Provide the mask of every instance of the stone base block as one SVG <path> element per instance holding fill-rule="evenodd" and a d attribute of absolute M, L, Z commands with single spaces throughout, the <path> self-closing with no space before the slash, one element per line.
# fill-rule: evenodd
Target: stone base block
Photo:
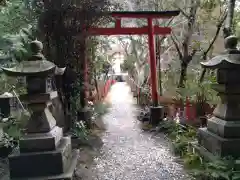
<path fill-rule="evenodd" d="M 62 128 L 55 126 L 50 132 L 46 133 L 42 133 L 30 134 L 23 136 L 20 140 L 20 153 L 34 152 L 47 151 L 52 151 L 56 150 L 57 146 L 58 146 L 60 141 L 63 136 L 63 133 Z"/>
<path fill-rule="evenodd" d="M 26 127 L 26 132 L 30 134 L 33 133 L 47 133 L 53 129 L 56 125 L 56 121 L 49 109 L 48 107 L 40 107 L 43 106 L 47 106 L 44 104 L 29 104 L 28 107 L 33 111 Z M 39 108 L 41 110 L 35 110 Z"/>
<path fill-rule="evenodd" d="M 240 138 L 230 138 L 232 139 L 223 138 L 207 130 L 207 128 L 200 128 L 198 132 L 198 140 L 200 145 L 202 146 L 214 155 L 223 157 L 225 156 L 240 157 L 240 153 L 239 155 L 240 149 Z"/>
<path fill-rule="evenodd" d="M 240 132 L 239 134 L 240 128 L 240 121 L 226 121 L 216 117 L 213 117 L 208 120 L 208 125 L 207 127 L 210 132 L 214 132 L 213 133 L 225 138 L 240 138 Z"/>
<path fill-rule="evenodd" d="M 69 167 L 68 168 L 64 173 L 52 176 L 43 176 L 39 177 L 25 178 L 13 178 L 10 180 L 73 180 L 75 168 L 76 168 L 79 154 L 79 150 L 73 150 Z"/>
<path fill-rule="evenodd" d="M 28 94 L 24 94 L 20 96 L 20 99 L 23 101 L 30 103 L 44 103 L 49 101 L 57 97 L 58 96 L 57 91 L 51 91 L 53 92 L 46 93 L 30 94 L 32 95 Z"/>
<path fill-rule="evenodd" d="M 64 137 L 55 151 L 34 152 L 30 153 L 22 153 L 16 152 L 9 156 L 9 162 L 10 176 L 12 179 L 15 178 L 19 178 L 32 177 L 51 176 L 55 175 L 62 174 L 67 170 L 70 164 L 71 160 L 72 152 L 71 141 L 70 137 Z"/>
<path fill-rule="evenodd" d="M 150 121 L 153 126 L 155 126 L 159 124 L 159 122 L 163 120 L 164 112 L 164 108 L 162 106 L 152 107 L 154 106 L 150 107 Z"/>
<path fill-rule="evenodd" d="M 196 152 L 207 161 L 211 161 L 213 162 L 219 160 L 219 157 L 217 156 L 215 156 L 202 146 L 201 146 L 196 142 L 191 142 L 190 144 L 191 148 L 192 146 L 195 152 Z"/>

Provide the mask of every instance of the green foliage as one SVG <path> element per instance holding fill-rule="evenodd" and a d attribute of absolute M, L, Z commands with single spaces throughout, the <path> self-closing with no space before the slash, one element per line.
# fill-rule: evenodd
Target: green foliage
<path fill-rule="evenodd" d="M 96 115 L 97 116 L 102 116 L 106 114 L 108 112 L 109 104 L 101 102 L 96 102 L 98 103 L 94 104 L 94 112 Z"/>
<path fill-rule="evenodd" d="M 188 148 L 189 142 L 193 141 L 195 139 L 196 135 L 196 131 L 194 128 L 190 127 L 189 127 L 186 129 L 184 129 L 181 125 L 174 122 L 175 121 L 170 122 L 168 121 L 164 121 L 162 125 L 160 126 L 161 130 L 164 129 L 164 130 L 168 135 L 171 140 L 172 139 L 174 152 L 182 157 L 188 152 Z"/>
<path fill-rule="evenodd" d="M 188 153 L 184 154 L 184 165 L 186 169 L 202 169 L 202 159 L 197 153 L 187 152 Z"/>
<path fill-rule="evenodd" d="M 2 50 L 2 54 L 6 57 L 1 58 L 7 62 L 8 64 L 6 65 L 9 65 L 9 63 L 6 59 L 13 62 L 17 61 L 19 62 L 27 59 L 31 54 L 30 55 L 31 52 L 29 47 L 29 43 L 34 40 L 36 39 L 36 32 L 35 27 L 29 26 L 28 28 L 24 28 L 20 30 L 18 34 L 8 34 L 3 37 L 0 45 L 0 49 Z"/>
<path fill-rule="evenodd" d="M 201 9 L 202 9 L 208 12 L 209 13 L 214 12 L 212 11 L 216 10 L 217 7 L 224 3 L 224 1 L 220 0 L 201 0 L 201 4 L 200 5 Z"/>
<path fill-rule="evenodd" d="M 76 113 L 82 109 L 81 102 L 80 92 L 82 87 L 81 84 L 81 83 L 78 79 L 77 82 L 76 80 L 74 84 L 71 85 L 74 87 L 74 91 L 72 95 L 71 96 L 70 102 L 71 104 L 71 111 L 72 115 L 75 115 L 76 117 Z"/>
<path fill-rule="evenodd" d="M 163 93 L 164 95 L 173 97 L 177 99 L 180 99 L 184 101 L 186 100 L 186 97 L 188 97 L 190 101 L 194 102 L 198 101 L 200 96 L 205 102 L 206 102 L 210 104 L 217 104 L 218 101 L 219 103 L 219 97 L 217 96 L 217 92 L 213 90 L 211 85 L 215 83 L 216 83 L 216 77 L 215 72 L 208 72 L 203 82 L 199 84 L 199 76 L 196 75 L 196 72 L 192 72 L 188 74 L 188 77 L 184 88 L 178 88 L 178 71 L 170 70 L 162 74 Z"/>
<path fill-rule="evenodd" d="M 10 117 L 5 121 L 1 123 L 0 124 L 1 128 L 3 129 L 4 135 L 2 140 L 0 143 L 0 144 L 5 146 L 7 147 L 11 146 L 12 148 L 15 142 L 18 143 L 18 142 L 21 137 L 25 127 L 30 117 L 30 115 L 28 111 L 24 111 L 24 112 L 19 113 L 14 116 Z"/>
<path fill-rule="evenodd" d="M 160 124 L 160 128 L 161 132 L 163 132 L 167 134 L 169 134 L 175 132 L 177 131 L 174 131 L 178 129 L 178 124 L 177 124 L 173 121 L 164 121 Z M 175 136 L 174 134 L 173 138 L 171 138 L 172 140 Z"/>
<path fill-rule="evenodd" d="M 0 9 L 0 34 L 1 36 L 7 34 L 15 34 L 19 32 L 19 29 L 26 27 L 30 24 L 31 24 L 35 21 L 36 24 L 36 20 L 34 15 L 32 11 L 29 11 L 31 10 L 27 8 L 27 3 L 31 0 L 23 2 L 22 0 L 10 0 L 12 1 L 8 2 L 6 6 Z"/>
<path fill-rule="evenodd" d="M 30 113 L 28 111 L 24 111 L 24 112 L 19 113 L 14 116 L 8 118 L 8 120 L 2 124 L 3 129 L 7 134 L 15 139 L 19 139 L 21 137 L 21 133 L 24 129 L 30 117 Z"/>
<path fill-rule="evenodd" d="M 198 165 L 195 168 L 190 166 L 191 171 L 190 171 L 192 175 L 198 179 L 202 179 L 219 180 L 238 180 L 240 179 L 239 172 L 240 171 L 236 170 L 236 161 L 232 158 L 222 158 L 224 159 L 220 159 L 213 162 L 210 162 L 204 161 L 202 158 Z M 196 158 L 200 159 L 201 158 L 199 155 L 195 154 Z"/>
<path fill-rule="evenodd" d="M 73 125 L 73 128 L 71 130 L 71 134 L 76 137 L 80 139 L 82 139 L 86 140 L 89 138 L 87 138 L 89 133 L 86 127 L 82 121 L 79 122 L 75 121 Z"/>
<path fill-rule="evenodd" d="M 88 49 L 89 65 L 89 70 L 88 72 L 91 78 L 99 79 L 103 73 L 104 74 L 106 75 L 109 71 L 112 64 L 111 63 L 112 57 L 107 55 L 102 51 L 101 53 L 100 50 L 101 49 L 105 49 L 104 52 L 108 45 L 106 41 L 100 38 L 95 38 L 90 37 L 92 38 L 88 38 Z"/>
<path fill-rule="evenodd" d="M 6 92 L 9 92 L 12 87 L 14 86 L 14 89 L 16 93 L 21 94 L 26 93 L 26 89 L 21 82 L 17 81 L 19 80 L 13 77 L 9 77 L 2 73 L 0 73 L 0 94 L 2 94 Z"/>
<path fill-rule="evenodd" d="M 13 148 L 14 146 L 14 141 L 13 137 L 9 136 L 7 133 L 3 133 L 3 136 L 0 142 L 0 147 L 8 147 L 6 148 L 10 147 Z"/>
<path fill-rule="evenodd" d="M 128 36 L 124 38 L 122 37 L 119 38 L 119 41 L 122 45 L 125 50 L 125 60 L 122 65 L 121 63 L 121 68 L 123 71 L 127 71 L 129 74 L 134 75 L 135 71 L 136 72 L 139 74 L 137 71 L 141 69 L 146 62 L 148 51 L 147 45 L 147 41 L 146 37 L 138 36 Z M 127 42 L 126 42 L 124 41 L 128 40 Z M 130 39 L 130 42 L 128 42 L 129 41 Z"/>
<path fill-rule="evenodd" d="M 3 94 L 4 92 L 8 92 L 11 87 L 11 85 L 15 85 L 16 83 L 16 79 L 14 78 L 7 77 L 5 74 L 1 73 L 0 76 L 0 94 Z"/>
<path fill-rule="evenodd" d="M 25 60 L 29 55 L 29 51 L 28 43 L 36 38 L 36 34 L 37 18 L 39 14 L 39 9 L 38 5 L 34 2 L 30 0 L 23 1 L 19 0 L 14 0 L 7 2 L 6 6 L 5 6 L 0 9 L 0 60 L 2 65 L 10 65 L 16 61 L 20 61 Z"/>
<path fill-rule="evenodd" d="M 234 31 L 236 35 L 240 38 L 240 9 L 237 9 L 234 13 L 234 22 L 233 20 L 234 24 Z"/>
<path fill-rule="evenodd" d="M 215 162 L 208 161 L 200 156 L 189 143 L 196 142 L 196 133 L 197 129 L 190 127 L 184 128 L 180 125 L 175 123 L 172 121 L 163 121 L 160 126 L 160 130 L 166 133 L 168 137 L 172 140 L 173 148 L 175 154 L 180 156 L 183 160 L 184 167 L 186 168 L 193 177 L 199 180 L 239 180 L 240 178 L 239 164 L 237 160 L 233 158 L 229 157 L 223 158 L 219 158 Z"/>
<path fill-rule="evenodd" d="M 135 69 L 135 61 L 133 57 L 133 55 L 129 56 L 127 56 L 127 58 L 123 63 L 122 65 L 121 63 L 121 67 L 122 71 L 131 72 Z"/>

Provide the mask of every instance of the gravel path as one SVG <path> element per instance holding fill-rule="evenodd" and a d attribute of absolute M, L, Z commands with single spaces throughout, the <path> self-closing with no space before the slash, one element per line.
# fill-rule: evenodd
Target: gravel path
<path fill-rule="evenodd" d="M 94 165 L 89 169 L 95 176 L 91 179 L 98 180 L 187 180 L 189 179 L 183 169 L 178 163 L 174 162 L 174 157 L 171 153 L 169 144 L 163 135 L 153 136 L 153 135 L 142 131 L 138 122 L 135 117 L 137 112 L 129 87 L 124 83 L 116 83 L 112 88 L 109 97 L 112 105 L 108 114 L 104 118 L 107 127 L 107 131 L 103 136 L 103 140 L 104 144 L 101 150 L 100 156 L 94 159 Z"/>

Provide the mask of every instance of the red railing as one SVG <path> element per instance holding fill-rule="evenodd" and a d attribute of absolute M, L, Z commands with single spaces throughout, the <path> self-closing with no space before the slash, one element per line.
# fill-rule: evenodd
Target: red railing
<path fill-rule="evenodd" d="M 108 79 L 105 83 L 104 88 L 103 95 L 104 99 L 107 95 L 111 87 L 116 81 L 111 79 Z"/>

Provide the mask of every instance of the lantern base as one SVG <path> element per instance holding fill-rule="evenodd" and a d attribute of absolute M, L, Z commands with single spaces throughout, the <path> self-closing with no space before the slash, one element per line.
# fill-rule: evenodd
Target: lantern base
<path fill-rule="evenodd" d="M 55 126 L 50 132 L 46 133 L 37 133 L 24 135 L 20 140 L 19 145 L 20 143 L 19 150 L 20 148 L 20 153 L 36 152 L 43 151 L 51 151 L 56 150 L 56 149 L 60 142 L 63 136 L 63 132 L 61 127 Z"/>
<path fill-rule="evenodd" d="M 35 134 L 42 133 L 47 133 L 51 131 L 56 125 L 56 121 L 49 109 L 49 107 L 46 107 L 42 109 L 44 110 L 34 111 L 33 111 L 26 127 L 26 133 L 31 134 L 37 133 Z M 46 104 L 31 104 L 31 108 L 33 106 L 43 106 Z"/>
<path fill-rule="evenodd" d="M 208 120 L 207 125 L 207 129 L 211 132 L 220 136 L 220 137 L 227 138 L 232 138 L 236 139 L 240 138 L 240 133 L 239 135 L 240 127 L 240 121 L 227 121 L 214 116 L 209 119 Z"/>
<path fill-rule="evenodd" d="M 161 121 L 163 120 L 164 110 L 163 106 L 156 106 L 158 107 L 151 106 L 150 109 L 150 122 L 153 126 L 157 126 L 160 122 Z"/>
<path fill-rule="evenodd" d="M 13 180 L 24 180 L 28 179 L 37 180 L 58 180 L 56 179 L 72 180 L 73 173 L 77 163 L 78 151 L 72 151 L 71 138 L 69 137 L 63 137 L 59 145 L 56 150 L 52 151 L 48 151 L 34 152 L 25 153 L 15 152 L 9 156 L 9 160 L 10 178 Z"/>
<path fill-rule="evenodd" d="M 63 173 L 58 175 L 52 176 L 46 176 L 34 178 L 27 178 L 27 180 L 73 180 L 75 168 L 76 168 L 77 162 L 79 151 L 80 150 L 75 150 L 72 152 L 72 156 L 71 160 L 72 158 L 71 164 L 66 172 Z M 26 178 L 13 178 L 15 179 L 10 179 L 13 180 L 26 180 Z"/>
<path fill-rule="evenodd" d="M 222 157 L 230 156 L 233 157 L 240 157 L 240 153 L 239 155 L 240 149 L 240 138 L 225 138 L 221 137 L 218 135 L 211 132 L 206 128 L 200 128 L 198 132 L 198 141 L 199 145 L 203 147 L 214 155 Z"/>

